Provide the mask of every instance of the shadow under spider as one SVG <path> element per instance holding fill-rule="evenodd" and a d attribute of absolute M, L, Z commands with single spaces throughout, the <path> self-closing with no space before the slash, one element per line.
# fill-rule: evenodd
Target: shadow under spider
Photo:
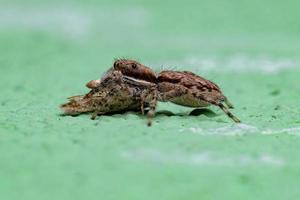
<path fill-rule="evenodd" d="M 210 117 L 210 118 L 218 116 L 216 113 L 209 109 L 204 108 L 200 109 L 196 108 L 198 109 L 193 109 L 193 110 L 189 112 L 185 112 L 175 113 L 171 111 L 165 110 L 161 110 L 157 111 L 155 115 L 158 116 L 169 116 L 167 117 L 176 116 L 196 116 L 205 115 L 206 117 Z M 121 114 L 130 113 L 140 114 L 140 110 L 125 110 L 121 111 L 118 111 L 104 114 L 104 116 L 112 116 L 117 114 Z M 76 117 L 80 115 L 90 115 L 90 113 L 80 113 L 82 114 L 75 115 L 71 115 L 72 117 Z M 148 111 L 148 110 L 146 108 L 145 113 L 146 115 Z M 59 115 L 61 116 L 65 116 L 67 115 L 61 114 Z M 100 114 L 99 116 L 101 116 Z"/>
<path fill-rule="evenodd" d="M 203 108 L 205 109 L 195 109 L 188 113 L 189 112 L 174 113 L 170 111 L 166 110 L 157 111 L 156 114 L 157 116 L 161 115 L 168 116 L 197 116 L 204 115 L 208 117 L 213 117 L 217 116 L 217 114 L 209 109 Z"/>

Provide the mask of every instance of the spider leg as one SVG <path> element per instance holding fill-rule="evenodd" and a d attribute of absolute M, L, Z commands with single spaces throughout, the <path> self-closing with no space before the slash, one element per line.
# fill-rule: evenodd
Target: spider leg
<path fill-rule="evenodd" d="M 141 103 L 142 113 L 144 113 L 144 102 L 148 102 L 146 103 L 149 104 L 149 110 L 147 114 L 147 121 L 148 119 L 147 125 L 150 126 L 152 125 L 152 120 L 155 115 L 155 112 L 157 104 L 157 99 L 158 97 L 157 92 L 158 94 L 156 87 L 151 87 L 153 88 L 146 89 L 142 92 L 141 97 Z"/>
<path fill-rule="evenodd" d="M 152 125 L 152 121 L 155 115 L 155 112 L 157 104 L 157 93 L 156 89 L 152 89 L 154 90 L 150 91 L 151 93 L 151 99 L 149 103 L 149 110 L 147 114 L 148 120 L 147 125 L 150 126 Z"/>
<path fill-rule="evenodd" d="M 98 115 L 98 111 L 94 111 L 91 116 L 91 120 L 95 120 Z"/>
<path fill-rule="evenodd" d="M 140 101 L 140 107 L 142 115 L 144 115 L 144 98 L 142 97 Z"/>
<path fill-rule="evenodd" d="M 123 76 L 123 81 L 128 84 L 133 85 L 136 87 L 142 88 L 143 91 L 140 97 L 141 99 L 141 110 L 143 115 L 144 113 L 144 102 L 147 102 L 149 105 L 149 110 L 147 114 L 148 121 L 147 124 L 149 126 L 153 125 L 152 124 L 153 117 L 155 116 L 155 113 L 157 102 L 158 97 L 157 86 L 155 83 L 153 83 L 127 76 Z"/>
<path fill-rule="evenodd" d="M 241 122 L 238 118 L 231 113 L 222 103 L 220 103 L 216 105 L 219 106 L 227 116 L 231 118 L 234 122 L 239 123 Z"/>
<path fill-rule="evenodd" d="M 242 122 L 241 121 L 229 111 L 229 108 L 233 108 L 233 105 L 228 101 L 226 97 L 222 96 L 221 97 L 204 94 L 198 93 L 197 96 L 197 98 L 203 99 L 202 100 L 219 107 L 225 114 L 235 122 L 238 123 Z M 223 102 L 229 107 L 227 108 L 226 106 L 221 103 L 222 102 Z"/>
<path fill-rule="evenodd" d="M 102 115 L 106 113 L 107 112 L 103 112 L 96 110 L 92 113 L 91 120 L 95 120 L 96 119 L 98 115 Z"/>

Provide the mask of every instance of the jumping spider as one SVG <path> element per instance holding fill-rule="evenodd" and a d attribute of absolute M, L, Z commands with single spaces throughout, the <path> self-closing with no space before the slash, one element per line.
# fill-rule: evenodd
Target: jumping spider
<path fill-rule="evenodd" d="M 206 107 L 210 105 L 215 105 L 222 109 L 226 114 L 230 118 L 237 123 L 240 123 L 240 120 L 231 113 L 227 108 L 233 108 L 233 106 L 223 94 L 219 87 L 214 83 L 199 76 L 191 72 L 185 71 L 163 71 L 159 73 L 156 79 L 147 80 L 143 79 L 142 75 L 136 72 L 136 71 L 140 72 L 144 71 L 138 67 L 144 67 L 137 64 L 137 68 L 133 68 L 129 65 L 123 64 L 124 65 L 119 65 L 118 69 L 123 73 L 124 82 L 128 84 L 134 84 L 138 87 L 148 85 L 147 92 L 144 92 L 148 95 L 152 93 L 152 101 L 159 101 L 166 102 L 168 101 L 179 105 L 191 107 Z M 152 107 L 153 113 L 154 113 L 156 107 Z M 224 102 L 227 106 L 227 107 L 223 104 Z M 136 76 L 137 73 L 140 76 Z M 157 105 L 154 102 L 153 105 Z"/>
<path fill-rule="evenodd" d="M 157 101 L 167 102 L 168 101 L 179 105 L 191 107 L 206 107 L 212 104 L 219 107 L 232 119 L 237 123 L 241 121 L 231 113 L 227 108 L 233 108 L 232 104 L 226 98 L 216 84 L 193 73 L 185 71 L 181 72 L 177 71 L 163 71 L 156 75 L 154 71 L 134 60 L 121 59 L 114 62 L 113 67 L 103 76 L 101 80 L 91 80 L 86 86 L 92 90 L 88 94 L 81 96 L 69 97 L 70 102 L 63 105 L 61 107 L 65 114 L 74 115 L 86 112 L 93 112 L 92 119 L 95 119 L 97 115 L 105 114 L 112 112 L 128 110 L 136 110 L 141 109 L 142 114 L 144 114 L 144 108 L 149 106 L 148 117 L 148 125 L 151 125 L 155 112 Z M 227 104 L 226 108 L 223 103 Z"/>

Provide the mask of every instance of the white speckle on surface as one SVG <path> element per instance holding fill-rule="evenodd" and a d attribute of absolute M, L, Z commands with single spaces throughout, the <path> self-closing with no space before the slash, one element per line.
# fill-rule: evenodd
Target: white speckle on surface
<path fill-rule="evenodd" d="M 269 128 L 264 128 L 264 129 L 249 125 L 245 124 L 233 124 L 231 125 L 222 127 L 210 128 L 207 129 L 198 127 L 192 127 L 178 130 L 180 131 L 178 132 L 183 132 L 184 133 L 189 132 L 200 135 L 207 136 L 211 135 L 230 136 L 241 136 L 249 134 L 260 134 L 265 135 L 284 134 L 291 135 L 300 136 L 300 127 L 295 127 L 279 129 Z"/>
<path fill-rule="evenodd" d="M 267 135 L 280 134 L 284 134 L 293 135 L 300 136 L 300 127 L 293 127 L 291 128 L 287 128 L 275 130 L 271 129 L 266 129 L 262 131 L 262 134 Z"/>
<path fill-rule="evenodd" d="M 193 127 L 179 130 L 181 132 L 186 132 L 186 131 L 201 135 L 215 135 L 234 136 L 240 136 L 251 133 L 258 133 L 259 131 L 259 129 L 253 126 L 245 124 L 234 124 L 226 126 L 215 128 L 206 129 L 195 127 L 197 128 Z"/>
<path fill-rule="evenodd" d="M 261 154 L 256 156 L 239 154 L 235 155 L 227 155 L 222 153 L 212 152 L 189 153 L 177 152 L 163 152 L 159 150 L 151 149 L 137 149 L 139 150 L 125 151 L 120 154 L 122 158 L 135 161 L 151 162 L 165 164 L 180 164 L 196 166 L 209 166 L 232 167 L 237 167 L 260 166 L 271 166 L 280 167 L 286 164 L 283 159 L 270 155 L 266 154 Z"/>

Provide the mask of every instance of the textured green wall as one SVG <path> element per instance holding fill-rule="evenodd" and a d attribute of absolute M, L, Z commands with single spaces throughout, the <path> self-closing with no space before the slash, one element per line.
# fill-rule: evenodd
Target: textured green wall
<path fill-rule="evenodd" d="M 300 73 L 300 22 L 299 1 L 237 1 L 119 1 L 66 1 L 2 0 L 0 7 L 0 199 L 6 200 L 15 199 L 73 199 L 150 199 L 190 199 L 299 199 L 300 171 L 299 147 L 300 125 L 299 107 L 300 89 L 299 79 Z M 137 113 L 129 113 L 101 117 L 94 121 L 89 120 L 89 114 L 76 117 L 61 117 L 58 106 L 66 101 L 66 97 L 87 92 L 84 83 L 99 77 L 111 66 L 114 58 L 125 57 L 137 59 L 158 71 L 164 68 L 193 71 L 218 83 L 237 108 L 233 111 L 245 123 L 235 126 L 218 108 L 190 113 L 192 109 L 161 102 L 152 128 L 145 127 L 146 118 Z"/>

